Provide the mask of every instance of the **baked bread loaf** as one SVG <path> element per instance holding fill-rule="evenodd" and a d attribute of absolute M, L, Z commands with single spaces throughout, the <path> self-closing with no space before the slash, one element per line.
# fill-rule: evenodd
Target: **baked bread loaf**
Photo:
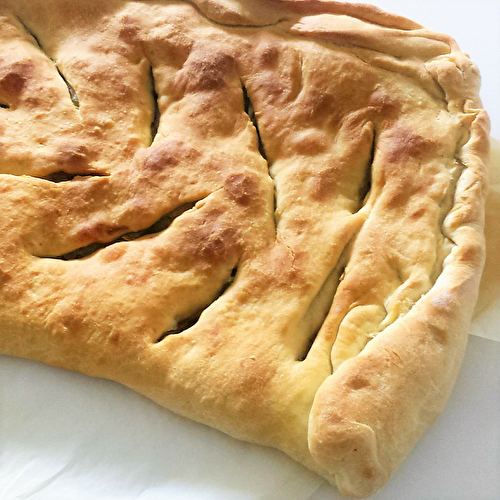
<path fill-rule="evenodd" d="M 365 497 L 380 489 L 445 405 L 462 360 L 484 258 L 483 228 L 488 119 L 478 98 L 479 72 L 451 38 L 370 6 L 344 4 L 326 0 L 196 0 L 192 1 L 76 0 L 0 0 L 0 352 L 118 381 L 174 411 L 241 439 L 276 447 L 331 481 L 346 496 Z"/>

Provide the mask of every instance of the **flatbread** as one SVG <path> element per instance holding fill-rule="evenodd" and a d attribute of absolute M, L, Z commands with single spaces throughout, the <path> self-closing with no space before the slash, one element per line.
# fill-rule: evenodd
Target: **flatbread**
<path fill-rule="evenodd" d="M 278 448 L 335 484 L 343 495 L 365 497 L 380 489 L 445 405 L 462 360 L 484 259 L 483 223 L 489 124 L 478 97 L 479 72 L 451 38 L 372 7 L 324 1 L 266 1 L 200 0 L 195 2 L 88 0 L 2 0 L 0 7 L 0 326 L 0 352 L 118 381 L 178 413 L 221 430 L 237 438 Z"/>

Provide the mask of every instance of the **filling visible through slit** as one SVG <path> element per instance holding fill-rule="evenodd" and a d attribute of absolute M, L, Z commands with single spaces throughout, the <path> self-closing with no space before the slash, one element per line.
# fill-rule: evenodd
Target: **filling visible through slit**
<path fill-rule="evenodd" d="M 97 242 L 59 256 L 40 256 L 38 257 L 63 260 L 68 261 L 81 259 L 87 257 L 104 248 L 117 243 L 131 241 L 145 236 L 152 235 L 162 232 L 170 226 L 174 220 L 185 212 L 193 208 L 198 201 L 184 203 L 172 211 L 164 215 L 149 227 L 138 231 L 125 233 L 118 238 L 106 243 Z"/>
<path fill-rule="evenodd" d="M 83 177 L 106 177 L 110 174 L 98 173 L 71 173 L 64 171 L 57 171 L 42 177 L 41 178 L 48 181 L 56 183 L 72 181 L 72 180 Z"/>
<path fill-rule="evenodd" d="M 156 90 L 154 74 L 152 65 L 150 66 L 149 75 L 150 82 L 152 95 L 153 115 L 153 119 L 151 123 L 151 133 L 150 144 L 153 143 L 158 132 L 159 125 L 160 119 L 160 112 L 158 104 L 158 95 Z"/>
<path fill-rule="evenodd" d="M 73 87 L 68 81 L 56 63 L 52 60 L 58 72 L 58 73 L 66 85 L 72 102 L 76 109 L 79 109 L 80 105 L 75 89 Z"/>
<path fill-rule="evenodd" d="M 264 144 L 261 135 L 255 112 L 253 105 L 248 94 L 248 92 L 244 84 L 242 82 L 242 89 L 244 104 L 244 111 L 248 116 L 254 127 L 257 135 L 258 143 L 258 148 L 259 152 L 264 159 L 269 164 L 265 150 Z M 274 189 L 273 190 L 273 209 L 274 217 L 275 229 L 277 232 L 277 219 L 276 215 L 277 207 L 277 191 L 276 182 L 269 169 L 269 174 L 273 182 Z"/>
<path fill-rule="evenodd" d="M 1 103 L 0 103 L 0 108 L 4 109 L 8 109 L 11 107 L 5 104 Z"/>
<path fill-rule="evenodd" d="M 377 138 L 376 136 L 376 132 L 374 129 L 372 143 L 370 154 L 370 158 L 367 165 L 366 170 L 364 181 L 360 188 L 359 193 L 359 198 L 360 202 L 359 204 L 360 208 L 366 205 L 371 191 L 372 185 L 372 173 L 373 165 L 375 157 L 376 143 Z"/>
<path fill-rule="evenodd" d="M 242 89 L 244 101 L 244 108 L 245 112 L 249 117 L 256 131 L 258 140 L 258 147 L 259 151 L 263 158 L 267 161 L 267 157 L 265 151 L 264 145 L 261 136 L 254 108 L 248 94 L 246 87 L 242 84 Z"/>
<path fill-rule="evenodd" d="M 188 316 L 177 321 L 176 326 L 162 333 L 155 341 L 155 343 L 159 343 L 167 337 L 167 336 L 181 333 L 195 325 L 201 317 L 202 313 L 224 294 L 234 281 L 237 273 L 237 267 L 234 267 L 231 271 L 230 275 L 226 281 L 223 284 L 214 297 L 209 303 Z"/>
<path fill-rule="evenodd" d="M 301 356 L 297 357 L 297 361 L 304 361 L 309 353 L 330 310 L 337 290 L 345 269 L 345 257 L 341 256 L 337 265 L 327 278 L 319 291 L 311 303 L 307 312 L 309 318 L 309 324 L 312 331 L 306 346 Z"/>
<path fill-rule="evenodd" d="M 39 39 L 27 25 L 17 16 L 18 23 L 19 22 L 27 33 L 32 37 L 36 44 L 43 53 L 48 57 L 55 67 L 59 75 L 64 82 L 68 90 L 69 96 L 72 102 L 76 109 L 79 109 L 80 105 L 76 92 L 74 88 L 68 81 L 58 66 L 55 60 L 50 57 L 44 49 Z"/>

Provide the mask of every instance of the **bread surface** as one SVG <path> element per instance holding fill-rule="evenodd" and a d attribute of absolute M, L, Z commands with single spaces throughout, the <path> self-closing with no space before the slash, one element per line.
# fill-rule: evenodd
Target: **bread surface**
<path fill-rule="evenodd" d="M 346 496 L 365 497 L 380 489 L 445 404 L 462 360 L 484 259 L 483 224 L 489 123 L 478 97 L 479 72 L 451 38 L 372 7 L 317 0 L 197 0 L 193 2 L 98 0 L 0 0 L 0 352 L 118 381 L 174 411 L 245 440 L 276 447 L 331 481 Z"/>

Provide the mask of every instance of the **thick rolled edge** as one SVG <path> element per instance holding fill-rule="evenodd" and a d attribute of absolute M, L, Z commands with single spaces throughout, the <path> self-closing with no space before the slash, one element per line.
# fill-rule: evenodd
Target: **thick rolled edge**
<path fill-rule="evenodd" d="M 483 231 L 488 145 L 489 120 L 485 111 L 479 111 L 471 125 L 471 134 L 461 153 L 465 168 L 458 185 L 454 206 L 445 223 L 456 245 L 445 262 L 443 271 L 433 287 L 412 309 L 408 314 L 393 324 L 371 341 L 359 355 L 343 363 L 338 370 L 326 379 L 316 394 L 310 415 L 308 440 L 310 452 L 319 472 L 337 486 L 342 495 L 355 498 L 363 498 L 373 494 L 382 487 L 398 467 L 411 449 L 444 408 L 456 380 L 465 351 L 470 323 L 477 296 L 485 256 Z"/>
<path fill-rule="evenodd" d="M 353 4 L 332 0 L 254 0 L 250 2 L 246 0 L 190 0 L 208 18 L 214 22 L 227 25 L 252 26 L 264 26 L 298 19 L 304 15 L 314 15 L 329 14 L 352 17 L 369 24 L 393 29 L 410 30 L 421 29 L 420 25 L 402 16 L 386 12 L 370 4 L 358 3 Z"/>

